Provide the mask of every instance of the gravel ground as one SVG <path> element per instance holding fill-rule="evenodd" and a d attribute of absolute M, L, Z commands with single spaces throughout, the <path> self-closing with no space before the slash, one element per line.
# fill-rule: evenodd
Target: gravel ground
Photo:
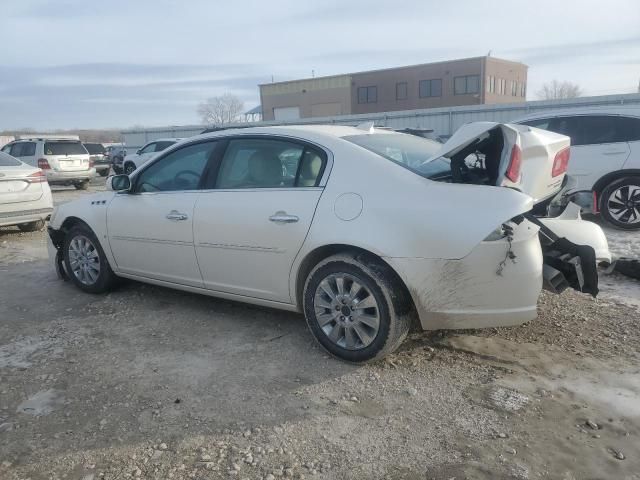
<path fill-rule="evenodd" d="M 56 278 L 46 258 L 44 233 L 24 234 L 15 229 L 0 229 L 0 421 L 0 480 L 9 479 L 261 479 L 292 478 L 346 479 L 640 479 L 640 368 L 638 362 L 640 339 L 637 285 L 613 275 L 602 278 L 608 285 L 598 300 L 573 292 L 540 296 L 538 319 L 516 328 L 412 334 L 397 353 L 376 364 L 360 367 L 340 363 L 317 348 L 300 315 L 255 307 L 131 282 L 106 296 L 88 296 Z M 614 251 L 637 251 L 639 235 L 607 230 Z M 53 195 L 58 203 L 86 192 L 58 188 Z"/>

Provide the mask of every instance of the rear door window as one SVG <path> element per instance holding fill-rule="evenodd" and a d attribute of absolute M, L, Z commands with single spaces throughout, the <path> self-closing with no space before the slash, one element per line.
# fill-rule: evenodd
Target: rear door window
<path fill-rule="evenodd" d="M 575 117 L 576 120 L 580 119 L 582 129 L 581 134 L 581 145 L 602 144 L 620 142 L 625 141 L 623 132 L 618 122 L 618 117 L 602 115 L 590 116 Z"/>
<path fill-rule="evenodd" d="M 35 156 L 35 142 L 19 142 L 11 146 L 10 154 L 15 157 L 20 157 Z"/>
<path fill-rule="evenodd" d="M 64 141 L 52 141 L 44 143 L 44 151 L 45 155 L 80 155 L 88 153 L 84 146 L 80 142 Z"/>
<path fill-rule="evenodd" d="M 305 187 L 313 187 L 319 184 L 325 164 L 325 156 L 319 151 L 312 147 L 284 140 L 269 138 L 248 138 L 244 139 L 234 139 L 230 141 L 221 162 L 215 185 L 216 189 L 276 188 Z"/>

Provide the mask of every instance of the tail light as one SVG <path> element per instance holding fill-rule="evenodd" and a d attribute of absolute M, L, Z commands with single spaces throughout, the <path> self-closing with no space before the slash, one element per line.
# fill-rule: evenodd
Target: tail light
<path fill-rule="evenodd" d="M 28 176 L 27 179 L 30 183 L 45 183 L 47 182 L 47 178 L 45 174 L 42 170 L 38 170 L 38 171 Z"/>
<path fill-rule="evenodd" d="M 89 162 L 89 168 L 93 168 L 95 164 L 95 161 L 92 159 L 90 159 Z"/>
<path fill-rule="evenodd" d="M 567 171 L 570 155 L 570 148 L 567 147 L 556 154 L 553 165 L 552 172 L 552 177 L 555 177 L 565 173 Z"/>
<path fill-rule="evenodd" d="M 522 159 L 522 153 L 520 148 L 518 145 L 514 145 L 511 152 L 510 162 L 508 166 L 507 170 L 505 174 L 507 178 L 513 182 L 517 182 L 520 176 L 521 167 Z"/>
<path fill-rule="evenodd" d="M 599 213 L 599 209 L 597 192 L 594 189 L 593 194 L 593 205 L 592 210 L 593 214 L 597 214 Z"/>
<path fill-rule="evenodd" d="M 37 164 L 39 168 L 44 170 L 48 169 L 52 169 L 51 168 L 46 158 L 40 158 L 39 160 L 38 158 Z"/>

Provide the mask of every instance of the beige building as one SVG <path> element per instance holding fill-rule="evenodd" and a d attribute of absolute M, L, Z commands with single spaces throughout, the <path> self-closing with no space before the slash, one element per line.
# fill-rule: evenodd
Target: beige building
<path fill-rule="evenodd" d="M 527 66 L 521 63 L 486 56 L 472 58 L 316 78 L 273 83 L 260 85 L 263 120 L 294 120 L 300 118 L 319 117 L 468 105 L 524 102 L 526 98 Z"/>

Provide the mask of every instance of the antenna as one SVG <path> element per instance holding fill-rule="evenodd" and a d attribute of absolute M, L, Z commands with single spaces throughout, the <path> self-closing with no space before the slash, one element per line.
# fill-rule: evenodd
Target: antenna
<path fill-rule="evenodd" d="M 315 71 L 316 70 L 312 69 L 311 74 L 312 78 L 316 77 L 315 76 Z"/>

